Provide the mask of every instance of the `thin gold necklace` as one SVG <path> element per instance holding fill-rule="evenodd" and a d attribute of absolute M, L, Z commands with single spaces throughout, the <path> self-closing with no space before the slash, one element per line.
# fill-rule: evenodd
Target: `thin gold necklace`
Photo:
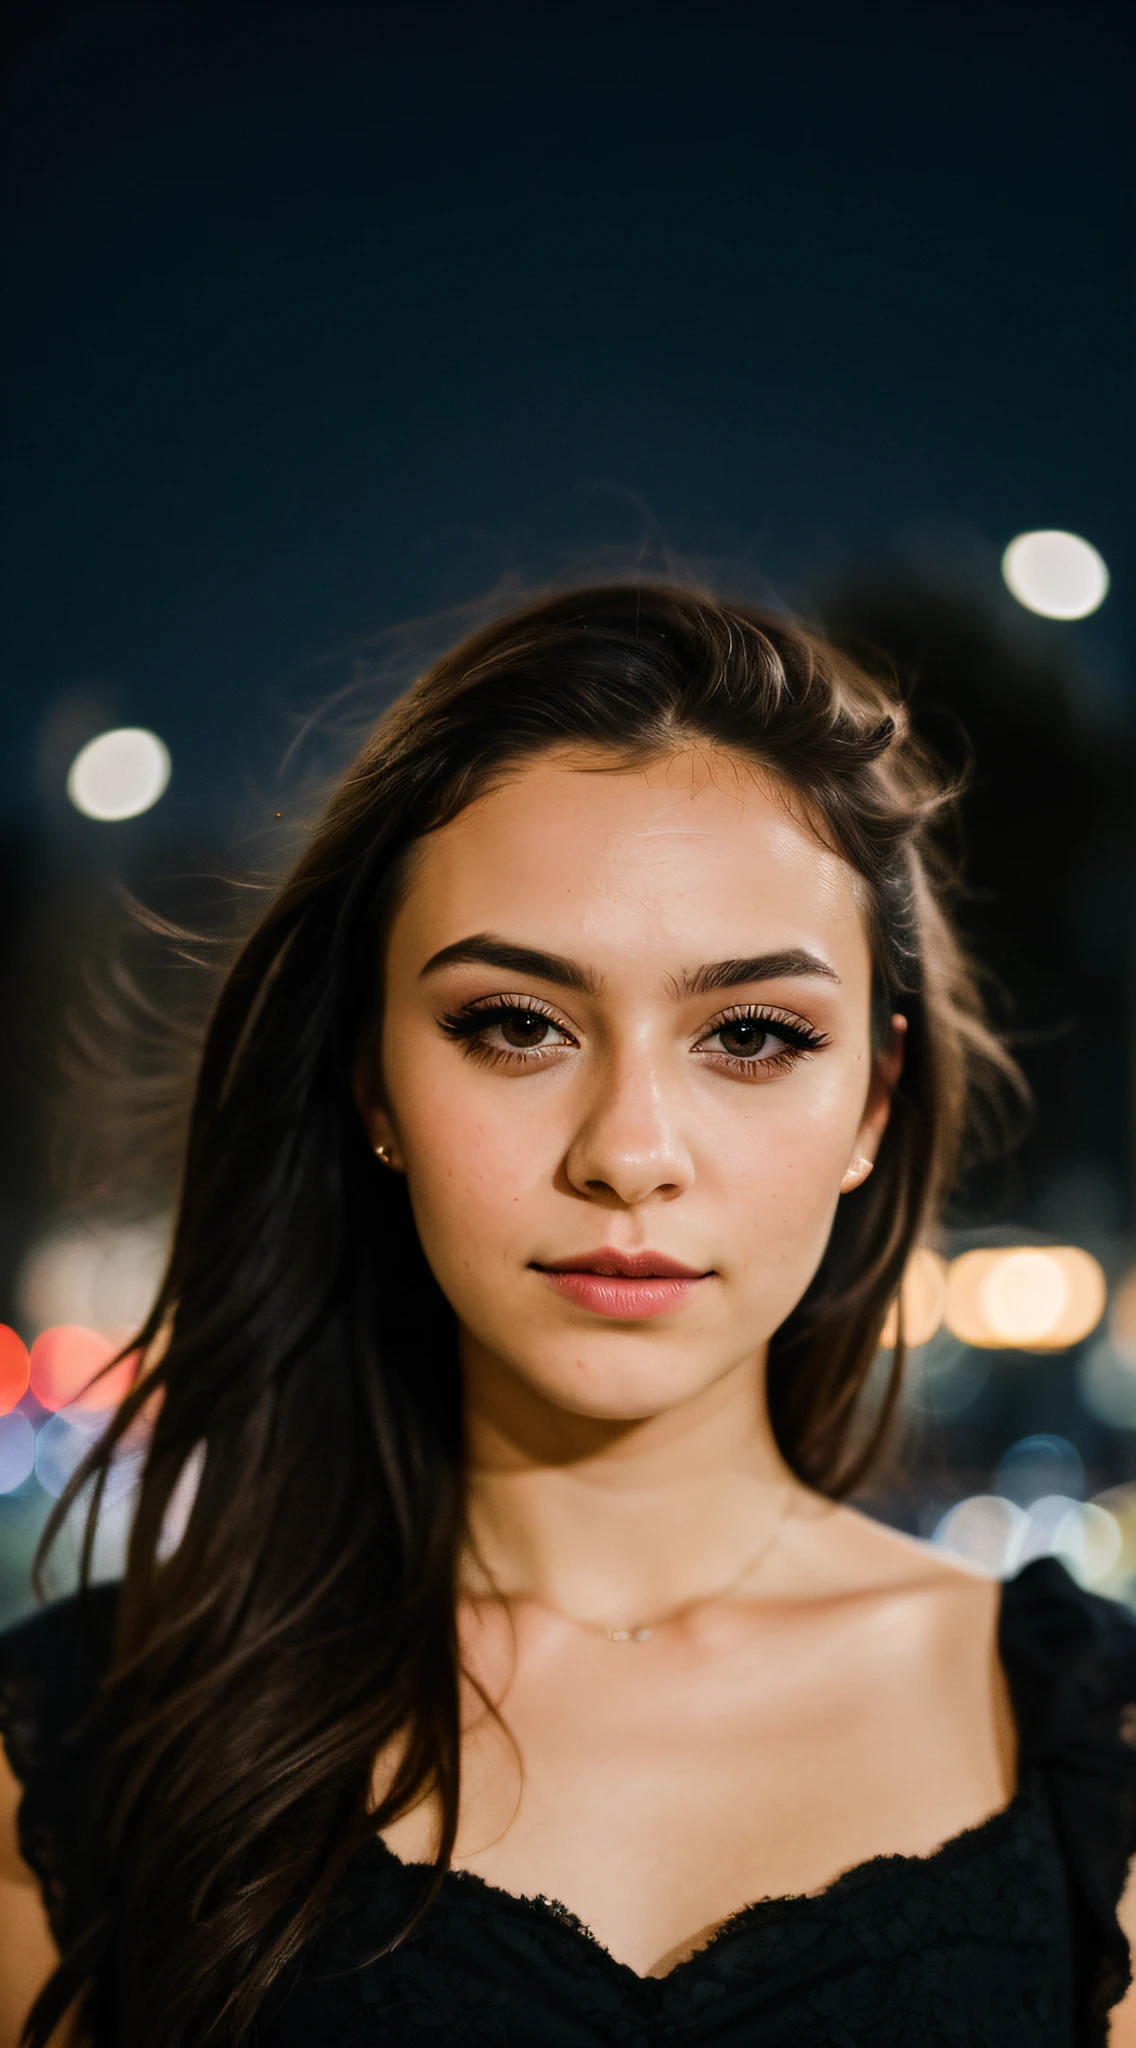
<path fill-rule="evenodd" d="M 563 1609 L 553 1610 L 583 1630 L 601 1636 L 610 1642 L 643 1642 L 649 1640 L 657 1629 L 670 1623 L 704 1602 L 722 1599 L 732 1592 L 767 1558 L 781 1534 L 786 1521 L 793 1489 L 791 1485 L 785 1492 L 781 1510 L 763 1544 L 743 1565 L 741 1569 L 731 1580 L 707 1593 L 695 1595 L 667 1613 L 648 1622 L 630 1626 L 617 1627 L 567 1614 Z"/>

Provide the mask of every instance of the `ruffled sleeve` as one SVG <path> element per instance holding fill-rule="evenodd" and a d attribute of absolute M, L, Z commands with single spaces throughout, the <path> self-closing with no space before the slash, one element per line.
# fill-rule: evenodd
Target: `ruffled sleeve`
<path fill-rule="evenodd" d="M 1081 1975 L 1082 2008 L 1091 2016 L 1089 2039 L 1103 2040 L 1105 2015 L 1121 1998 L 1131 1979 L 1129 1947 L 1116 1915 L 1130 1859 L 1136 1852 L 1136 1622 L 1126 1608 L 1081 1589 L 1057 1560 L 1043 1557 L 1029 1565 L 1003 1589 L 1000 1642 L 1019 1731 L 1021 1768 L 1038 1770 L 1047 1785 L 1056 1830 L 1069 1874 Z"/>
<path fill-rule="evenodd" d="M 11 1769 L 24 1788 L 18 1820 L 20 1854 L 39 1880 L 55 1942 L 64 1951 L 95 1916 L 98 1905 L 91 1892 L 91 1815 L 99 1748 L 94 1716 L 102 1676 L 110 1661 L 118 1588 L 106 1584 L 48 1607 L 0 1636 L 0 1733 Z"/>

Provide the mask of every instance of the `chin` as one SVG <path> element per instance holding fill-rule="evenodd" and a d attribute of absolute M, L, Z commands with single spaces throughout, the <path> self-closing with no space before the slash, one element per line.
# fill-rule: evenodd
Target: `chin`
<path fill-rule="evenodd" d="M 720 1375 L 706 1369 L 706 1361 L 654 1357 L 604 1359 L 590 1356 L 586 1365 L 577 1357 L 551 1366 L 546 1358 L 538 1371 L 515 1359 L 513 1370 L 550 1404 L 568 1412 L 601 1421 L 634 1423 L 679 1408 L 705 1391 Z"/>

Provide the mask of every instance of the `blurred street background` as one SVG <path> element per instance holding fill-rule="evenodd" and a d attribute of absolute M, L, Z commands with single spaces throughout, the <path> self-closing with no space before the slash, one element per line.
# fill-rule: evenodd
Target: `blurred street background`
<path fill-rule="evenodd" d="M 1001 1572 L 1052 1548 L 1089 1584 L 1136 1602 L 1136 1008 L 1131 537 L 1117 451 L 1129 422 L 1124 26 L 1120 6 L 653 4 L 109 4 L 41 1 L 9 10 L 7 66 L 6 429 L 0 859 L 0 1623 L 32 1604 L 28 1565 L 44 1517 L 101 1418 L 76 1392 L 141 1320 L 160 1272 L 176 1177 L 176 1099 L 221 963 L 365 726 L 435 650 L 549 578 L 669 573 L 799 612 L 908 681 L 918 723 L 970 780 L 959 837 L 962 923 L 1037 1099 L 1034 1118 L 1009 1159 L 976 1165 L 907 1286 L 914 1335 L 901 1443 L 864 1504 Z M 129 1459 L 111 1490 L 98 1568 L 113 1572 L 132 1498 Z"/>

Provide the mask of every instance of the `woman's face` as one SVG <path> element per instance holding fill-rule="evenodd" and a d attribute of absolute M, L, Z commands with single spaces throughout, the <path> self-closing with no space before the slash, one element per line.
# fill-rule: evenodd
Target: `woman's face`
<path fill-rule="evenodd" d="M 771 780 L 732 753 L 684 752 L 640 768 L 565 749 L 538 759 L 421 843 L 389 936 L 380 1060 L 361 1056 L 357 1090 L 371 1136 L 405 1173 L 422 1248 L 460 1323 L 464 1358 L 513 1374 L 556 1407 L 612 1421 L 639 1419 L 677 1406 L 760 1355 L 817 1270 L 853 1162 L 875 1155 L 898 1062 L 898 1042 L 873 1066 L 869 1038 L 870 962 L 860 878 L 791 812 Z"/>

